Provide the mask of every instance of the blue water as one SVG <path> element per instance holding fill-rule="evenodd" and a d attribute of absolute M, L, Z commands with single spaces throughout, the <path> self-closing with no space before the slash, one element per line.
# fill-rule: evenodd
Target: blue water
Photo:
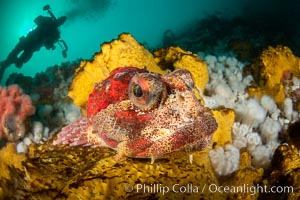
<path fill-rule="evenodd" d="M 0 61 L 5 59 L 10 51 L 17 43 L 20 37 L 24 35 L 34 27 L 34 20 L 37 15 L 48 15 L 42 8 L 46 3 L 50 5 L 54 14 L 58 17 L 64 15 L 69 18 L 61 28 L 61 37 L 65 40 L 69 47 L 67 60 L 74 60 L 78 58 L 90 59 L 95 52 L 99 52 L 101 43 L 110 41 L 118 36 L 121 32 L 130 32 L 141 43 L 145 42 L 152 48 L 161 46 L 161 39 L 163 32 L 167 29 L 171 29 L 177 31 L 185 26 L 189 23 L 210 13 L 227 9 L 231 10 L 229 5 L 222 0 L 184 0 L 98 0 L 28 0 L 24 1 L 16 0 L 2 0 L 0 6 L 1 24 L 6 28 L 0 29 L 1 33 L 0 42 L 1 46 L 0 57 Z M 62 56 L 58 45 L 56 50 L 50 51 L 43 48 L 38 52 L 35 53 L 29 62 L 25 63 L 21 69 L 17 69 L 13 64 L 6 70 L 3 80 L 12 72 L 19 72 L 28 75 L 32 75 L 43 70 L 47 67 L 66 61 Z"/>
<path fill-rule="evenodd" d="M 34 54 L 30 61 L 24 64 L 22 68 L 18 70 L 13 64 L 8 68 L 5 73 L 1 83 L 3 84 L 10 73 L 17 72 L 27 75 L 34 75 L 35 73 L 43 71 L 46 67 L 55 65 L 68 60 L 74 60 L 79 58 L 90 59 L 94 53 L 100 51 L 100 45 L 104 42 L 108 42 L 118 37 L 121 32 L 130 32 L 140 43 L 146 43 L 148 48 L 157 48 L 162 46 L 162 36 L 165 30 L 170 29 L 176 33 L 190 25 L 195 21 L 212 14 L 220 13 L 224 16 L 229 17 L 242 14 L 247 15 L 254 18 L 257 11 L 266 15 L 271 13 L 275 16 L 274 21 L 287 20 L 281 15 L 294 14 L 288 11 L 283 11 L 280 9 L 293 8 L 295 0 L 290 0 L 283 4 L 280 0 L 266 0 L 262 2 L 258 0 L 172 0 L 50 0 L 1 0 L 0 7 L 0 17 L 1 23 L 0 36 L 0 61 L 4 60 L 17 43 L 20 37 L 27 34 L 34 26 L 33 20 L 39 15 L 48 15 L 41 8 L 48 3 L 52 8 L 52 12 L 58 17 L 64 15 L 68 17 L 67 22 L 60 27 L 61 33 L 61 38 L 65 40 L 69 47 L 68 57 L 63 59 L 59 45 L 54 51 L 42 49 Z M 297 20 L 298 15 L 287 18 Z M 280 16 L 275 14 L 280 12 Z"/>

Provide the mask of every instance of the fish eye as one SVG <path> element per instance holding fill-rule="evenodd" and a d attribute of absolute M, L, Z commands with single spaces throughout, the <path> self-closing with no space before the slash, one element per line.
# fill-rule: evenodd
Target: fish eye
<path fill-rule="evenodd" d="M 162 99 L 166 94 L 166 87 L 164 83 L 160 80 L 160 78 L 153 74 L 147 73 L 140 73 L 133 76 L 129 84 L 128 90 L 129 100 L 136 106 L 140 109 L 143 110 L 149 110 L 153 108 L 160 103 Z"/>
<path fill-rule="evenodd" d="M 143 95 L 142 87 L 139 85 L 137 84 L 133 86 L 133 93 L 135 97 L 142 97 Z"/>

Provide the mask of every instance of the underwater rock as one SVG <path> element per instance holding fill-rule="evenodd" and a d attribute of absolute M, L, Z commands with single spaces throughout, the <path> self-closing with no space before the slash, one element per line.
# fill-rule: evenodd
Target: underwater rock
<path fill-rule="evenodd" d="M 251 61 L 254 57 L 258 56 L 256 54 L 258 50 L 256 48 L 253 43 L 253 42 L 248 39 L 232 39 L 228 44 L 229 49 L 231 49 L 237 56 L 239 60 L 244 61 Z"/>
<path fill-rule="evenodd" d="M 299 32 L 297 28 L 298 26 L 293 24 L 296 15 L 289 13 L 284 16 L 282 12 L 291 12 L 291 10 L 282 8 L 288 5 L 297 8 L 294 3 L 279 3 L 285 6 L 278 8 L 276 15 L 272 10 L 270 15 L 265 9 L 257 14 L 255 5 L 254 12 L 249 10 L 238 16 L 229 16 L 228 12 L 211 14 L 211 15 L 204 16 L 200 19 L 188 24 L 183 28 L 179 30 L 173 30 L 167 29 L 162 36 L 163 37 L 162 42 L 164 47 L 173 46 L 179 46 L 187 50 L 194 52 L 204 51 L 209 54 L 221 54 L 226 55 L 234 53 L 241 60 L 250 62 L 259 55 L 263 48 L 271 45 L 284 44 L 288 46 L 299 56 Z M 264 8 L 267 6 L 260 6 L 259 7 Z M 289 19 L 284 19 L 287 15 Z"/>
<path fill-rule="evenodd" d="M 263 51 L 258 61 L 251 65 L 252 73 L 256 85 L 251 86 L 248 90 L 250 95 L 259 97 L 259 98 L 263 95 L 268 95 L 272 96 L 278 105 L 283 105 L 285 98 L 290 95 L 285 92 L 286 82 L 294 77 L 300 78 L 300 58 L 294 56 L 291 50 L 287 47 L 281 46 L 274 47 L 270 47 Z"/>
<path fill-rule="evenodd" d="M 287 132 L 288 136 L 287 134 L 287 139 L 289 144 L 293 144 L 295 146 L 299 149 L 300 147 L 300 120 L 297 121 L 289 125 Z"/>
<path fill-rule="evenodd" d="M 267 176 L 262 182 L 266 185 L 269 192 L 271 188 L 279 189 L 278 191 L 266 193 L 261 194 L 262 199 L 268 198 L 266 199 L 300 199 L 300 183 L 299 179 L 300 175 L 300 161 L 299 150 L 295 146 L 291 145 L 282 145 L 277 148 L 275 152 L 272 160 L 270 176 Z"/>
<path fill-rule="evenodd" d="M 117 164 L 113 158 L 114 152 L 106 148 L 88 148 L 80 147 L 76 148 L 67 146 L 52 146 L 50 141 L 40 146 L 31 145 L 27 159 L 22 155 L 18 155 L 13 151 L 15 147 L 11 145 L 7 146 L 5 151 L 0 151 L 0 157 L 3 161 L 0 165 L 2 171 L 0 180 L 0 186 L 5 195 L 1 196 L 4 199 L 91 199 L 99 198 L 102 199 L 108 198 L 115 199 L 149 198 L 162 199 L 186 198 L 191 199 L 199 198 L 208 199 L 225 199 L 225 193 L 210 193 L 208 186 L 210 184 L 220 185 L 212 171 L 209 159 L 206 152 L 195 152 L 193 155 L 193 164 L 189 164 L 189 155 L 186 153 L 173 154 L 165 159 L 157 161 L 155 164 L 150 164 L 150 160 L 132 159 L 127 159 L 123 164 Z M 8 157 L 14 157 L 16 154 L 20 160 L 9 160 Z M 204 185 L 208 187 L 203 189 Z"/>
<path fill-rule="evenodd" d="M 52 66 L 47 68 L 46 71 L 37 73 L 34 77 L 25 76 L 19 73 L 11 73 L 6 82 L 7 86 L 11 85 L 16 84 L 21 88 L 22 88 L 23 92 L 31 96 L 34 96 L 33 102 L 35 105 L 46 104 L 53 104 L 58 101 L 66 101 L 67 94 L 68 90 L 67 90 L 75 71 L 75 67 L 79 65 L 80 61 L 78 60 L 71 62 L 65 62 L 58 65 Z"/>
<path fill-rule="evenodd" d="M 197 152 L 193 153 L 193 164 L 189 164 L 189 154 L 183 152 L 170 155 L 164 159 L 160 160 L 153 164 L 147 159 L 128 159 L 122 164 L 116 162 L 113 157 L 116 153 L 106 148 L 92 148 L 61 146 L 51 146 L 52 140 L 43 144 L 38 146 L 34 145 L 29 146 L 29 155 L 16 154 L 14 144 L 10 144 L 0 151 L 0 167 L 1 171 L 0 178 L 0 199 L 76 199 L 117 198 L 127 199 L 138 198 L 172 199 L 177 198 L 193 199 L 197 198 L 210 199 L 256 199 L 260 198 L 277 199 L 297 199 L 299 195 L 299 175 L 300 161 L 298 151 L 294 146 L 281 145 L 276 151 L 272 163 L 271 172 L 265 171 L 261 168 L 256 169 L 251 166 L 251 157 L 247 151 L 242 151 L 240 155 L 239 170 L 224 177 L 217 177 L 214 173 L 208 157 L 208 151 Z M 281 187 L 286 186 L 293 186 L 293 193 L 283 192 L 279 193 L 257 192 L 257 185 L 269 189 L 273 186 Z M 220 186 L 225 187 L 236 189 L 229 192 L 210 192 Z M 206 187 L 202 192 L 204 184 Z M 177 191 L 181 189 L 186 192 Z M 168 187 L 169 190 L 163 189 Z"/>
<path fill-rule="evenodd" d="M 6 86 L 13 85 L 18 85 L 21 89 L 22 87 L 23 92 L 27 94 L 31 94 L 33 91 L 33 86 L 36 86 L 32 77 L 23 75 L 22 73 L 12 73 L 8 78 L 6 81 Z"/>

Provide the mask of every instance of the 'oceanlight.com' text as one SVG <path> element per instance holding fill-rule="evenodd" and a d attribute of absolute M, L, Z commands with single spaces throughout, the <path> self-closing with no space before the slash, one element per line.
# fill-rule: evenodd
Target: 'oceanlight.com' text
<path fill-rule="evenodd" d="M 257 184 L 255 186 L 247 184 L 243 184 L 238 186 L 222 186 L 214 184 L 195 185 L 191 183 L 184 185 L 177 184 L 169 185 L 165 185 L 158 183 L 156 184 L 138 184 L 134 185 L 128 184 L 125 185 L 125 192 L 148 193 L 160 193 L 164 195 L 170 192 L 177 193 L 202 193 L 206 192 L 213 193 L 249 193 L 250 195 L 254 195 L 257 193 L 293 193 L 293 186 L 275 186 L 269 187 Z"/>

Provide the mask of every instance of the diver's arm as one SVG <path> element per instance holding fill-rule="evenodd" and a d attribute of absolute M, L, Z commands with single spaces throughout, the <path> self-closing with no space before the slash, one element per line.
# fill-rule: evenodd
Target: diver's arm
<path fill-rule="evenodd" d="M 48 12 L 52 19 L 56 20 L 56 18 L 53 13 L 49 10 L 48 11 Z"/>

